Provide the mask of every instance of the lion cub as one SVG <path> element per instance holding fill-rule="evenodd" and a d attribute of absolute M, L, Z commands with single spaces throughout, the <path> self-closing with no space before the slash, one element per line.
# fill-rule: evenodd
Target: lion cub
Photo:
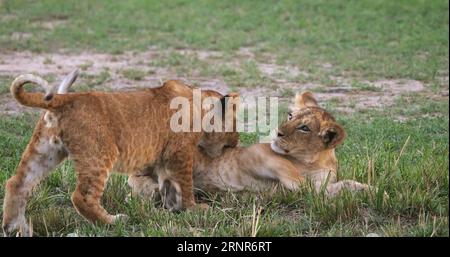
<path fill-rule="evenodd" d="M 169 107 L 172 99 L 178 96 L 188 97 L 192 107 L 192 88 L 177 81 L 167 81 L 160 87 L 138 91 L 105 93 L 101 92 L 75 93 L 66 93 L 68 87 L 74 81 L 74 77 L 65 81 L 56 95 L 46 81 L 34 75 L 22 75 L 15 79 L 11 86 L 11 93 L 18 102 L 27 106 L 45 109 L 35 127 L 33 134 L 14 175 L 7 181 L 3 209 L 3 228 L 6 233 L 17 230 L 24 235 L 29 234 L 25 214 L 26 204 L 33 188 L 61 162 L 67 157 L 73 162 L 77 176 L 77 185 L 72 197 L 72 201 L 77 211 L 84 217 L 93 222 L 113 223 L 124 215 L 111 215 L 101 206 L 101 198 L 111 171 L 116 171 L 130 175 L 149 166 L 154 167 L 157 173 L 160 186 L 169 183 L 179 201 L 165 207 L 176 210 L 195 207 L 195 202 L 192 189 L 193 184 L 192 179 L 193 156 L 199 141 L 204 133 L 184 132 L 176 133 L 171 131 L 170 122 L 171 116 L 177 111 Z M 46 89 L 46 94 L 25 92 L 22 86 L 27 83 L 39 84 Z M 232 139 L 223 145 L 235 146 L 238 140 L 237 136 L 234 143 Z M 213 91 L 207 91 L 201 98 L 211 95 L 221 95 Z"/>
<path fill-rule="evenodd" d="M 248 147 L 238 147 L 231 149 L 226 149 L 220 158 L 212 159 L 204 153 L 196 154 L 194 160 L 194 187 L 206 191 L 224 191 L 228 190 L 235 191 L 248 190 L 252 191 L 265 190 L 274 182 L 282 184 L 286 188 L 293 190 L 298 189 L 300 184 L 310 179 L 317 191 L 324 189 L 328 196 L 334 196 L 345 188 L 351 190 L 366 190 L 370 186 L 351 180 L 337 181 L 336 175 L 338 162 L 335 153 L 335 148 L 344 142 L 346 135 L 344 130 L 327 111 L 319 107 L 311 92 L 296 95 L 294 105 L 288 115 L 288 119 L 278 127 L 276 138 L 269 144 L 255 144 Z"/>
<path fill-rule="evenodd" d="M 370 186 L 351 180 L 337 181 L 337 161 L 334 150 L 344 141 L 346 134 L 344 130 L 328 112 L 318 106 L 316 101 L 311 93 L 296 94 L 294 105 L 285 122 L 279 126 L 277 135 L 271 144 L 260 143 L 245 147 L 237 147 L 224 150 L 223 154 L 216 158 L 209 157 L 201 148 L 194 154 L 194 188 L 207 192 L 226 191 L 257 191 L 270 189 L 274 183 L 278 183 L 291 190 L 297 190 L 301 184 L 308 180 L 312 182 L 317 191 L 324 189 L 327 196 L 336 196 L 342 189 L 355 190 L 367 190 Z M 133 192 L 146 196 L 154 195 L 152 191 L 157 190 L 155 183 L 148 179 L 132 184 Z M 153 170 L 145 170 L 146 176 L 151 176 Z"/>

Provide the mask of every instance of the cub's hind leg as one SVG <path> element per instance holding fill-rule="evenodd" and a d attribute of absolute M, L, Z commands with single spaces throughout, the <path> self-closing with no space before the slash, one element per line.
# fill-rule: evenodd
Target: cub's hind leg
<path fill-rule="evenodd" d="M 316 192 L 320 192 L 325 189 L 326 196 L 330 197 L 334 197 L 340 193 L 344 190 L 355 192 L 360 191 L 367 191 L 374 188 L 366 184 L 362 183 L 352 180 L 342 180 L 338 181 L 334 172 L 324 171 L 316 174 L 313 178 L 313 180 Z"/>
<path fill-rule="evenodd" d="M 47 131 L 38 124 L 38 125 L 28 145 L 16 170 L 16 174 L 9 179 L 6 184 L 3 208 L 3 229 L 6 236 L 14 231 L 18 231 L 21 235 L 26 236 L 30 235 L 25 216 L 26 204 L 33 190 L 67 155 L 60 139 L 56 136 L 52 135 L 48 135 Z"/>
<path fill-rule="evenodd" d="M 72 202 L 77 211 L 88 220 L 95 223 L 97 221 L 108 224 L 113 224 L 120 218 L 125 218 L 126 216 L 122 214 L 114 215 L 109 214 L 103 207 L 101 204 L 101 199 L 111 170 L 113 165 L 111 161 L 94 160 L 88 161 L 87 160 L 82 162 L 77 160 L 75 163 L 75 169 L 77 173 L 77 185 L 72 197 Z"/>
<path fill-rule="evenodd" d="M 333 197 L 340 193 L 343 189 L 354 192 L 359 191 L 365 191 L 370 189 L 370 186 L 366 184 L 360 183 L 356 181 L 350 180 L 341 180 L 343 181 L 338 181 L 334 183 L 331 183 L 327 185 L 326 192 L 329 197 Z"/>

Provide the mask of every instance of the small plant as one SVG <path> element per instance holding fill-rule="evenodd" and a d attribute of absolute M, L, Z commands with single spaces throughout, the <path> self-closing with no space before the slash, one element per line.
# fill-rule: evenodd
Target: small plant
<path fill-rule="evenodd" d="M 1 76 L 0 79 L 0 94 L 5 94 L 10 92 L 10 79 L 7 78 L 9 77 L 5 77 Z"/>
<path fill-rule="evenodd" d="M 284 88 L 286 89 L 282 89 L 281 93 L 281 97 L 285 98 L 289 98 L 294 96 L 295 95 L 294 91 L 290 88 Z"/>
<path fill-rule="evenodd" d="M 142 80 L 146 75 L 146 72 L 141 70 L 135 69 L 127 69 L 122 71 L 123 76 L 128 79 L 138 81 Z"/>
<path fill-rule="evenodd" d="M 48 65 L 50 64 L 54 64 L 53 60 L 50 58 L 46 57 L 43 62 L 43 64 Z"/>
<path fill-rule="evenodd" d="M 84 71 L 85 71 L 89 68 L 93 66 L 93 63 L 91 62 L 87 62 L 89 63 L 85 63 L 78 66 L 78 67 Z"/>

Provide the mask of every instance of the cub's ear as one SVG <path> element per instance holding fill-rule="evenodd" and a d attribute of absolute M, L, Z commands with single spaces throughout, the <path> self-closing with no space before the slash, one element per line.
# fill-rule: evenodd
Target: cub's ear
<path fill-rule="evenodd" d="M 234 92 L 231 92 L 221 98 L 220 100 L 222 105 L 222 112 L 224 115 L 226 107 L 227 106 L 226 103 L 227 101 L 230 108 L 231 107 L 234 112 L 236 111 L 239 106 L 239 94 Z"/>
<path fill-rule="evenodd" d="M 221 98 L 222 110 L 222 116 L 225 121 L 225 131 L 228 132 L 234 131 L 234 133 L 237 129 L 237 119 L 240 102 L 239 94 L 237 93 L 231 92 Z"/>
<path fill-rule="evenodd" d="M 227 97 L 231 97 L 232 98 L 239 97 L 239 94 L 235 92 L 231 92 L 226 95 L 224 96 Z"/>
<path fill-rule="evenodd" d="M 341 144 L 344 140 L 346 136 L 346 133 L 344 129 L 338 124 L 333 122 L 334 123 L 327 124 L 321 131 L 319 135 L 321 136 L 326 148 L 330 149 L 335 148 Z"/>
<path fill-rule="evenodd" d="M 302 93 L 297 93 L 295 97 L 295 107 L 299 108 L 314 107 L 318 106 L 317 102 L 312 93 L 310 92 L 306 92 Z"/>

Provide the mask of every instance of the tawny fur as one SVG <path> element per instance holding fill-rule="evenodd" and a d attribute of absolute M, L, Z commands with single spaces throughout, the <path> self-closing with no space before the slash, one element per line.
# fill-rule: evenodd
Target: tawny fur
<path fill-rule="evenodd" d="M 255 144 L 248 147 L 240 147 L 225 149 L 223 154 L 217 158 L 211 158 L 199 150 L 194 157 L 194 187 L 206 192 L 227 191 L 255 191 L 268 190 L 278 183 L 291 190 L 298 190 L 301 184 L 310 181 L 318 192 L 322 190 L 330 197 L 335 196 L 345 188 L 351 191 L 368 190 L 370 186 L 351 180 L 337 181 L 337 173 L 338 163 L 335 153 L 335 148 L 343 142 L 346 135 L 344 130 L 328 112 L 318 106 L 312 94 L 307 92 L 296 96 L 294 105 L 287 121 L 278 127 L 278 135 L 271 144 Z M 148 196 L 152 195 L 151 186 L 142 181 L 135 191 Z M 301 125 L 306 125 L 309 131 L 300 130 Z M 151 170 L 147 170 L 142 173 L 151 174 Z"/>
<path fill-rule="evenodd" d="M 173 209 L 193 208 L 195 204 L 192 189 L 192 176 L 193 156 L 203 132 L 174 133 L 170 127 L 170 117 L 177 111 L 169 108 L 170 101 L 177 96 L 189 97 L 192 106 L 192 88 L 177 81 L 167 81 L 162 87 L 138 91 L 106 93 L 100 92 L 54 94 L 53 89 L 47 86 L 45 94 L 24 92 L 22 85 L 31 82 L 42 85 L 42 81 L 31 75 L 18 77 L 12 84 L 11 91 L 16 100 L 23 105 L 45 109 L 35 127 L 33 134 L 14 175 L 7 181 L 3 209 L 3 226 L 5 233 L 18 230 L 24 235 L 28 235 L 28 228 L 25 216 L 26 203 L 34 187 L 67 157 L 73 162 L 77 177 L 77 186 L 72 195 L 72 201 L 77 211 L 90 221 L 111 224 L 125 215 L 111 215 L 101 206 L 101 198 L 111 171 L 115 171 L 130 175 L 151 166 L 156 172 L 161 190 L 167 182 L 174 188 L 178 201 L 167 207 Z M 206 91 L 202 96 L 221 96 L 218 92 Z M 211 139 L 220 142 L 224 135 L 218 134 Z M 234 142 L 227 138 L 231 146 L 237 144 L 237 137 Z"/>

